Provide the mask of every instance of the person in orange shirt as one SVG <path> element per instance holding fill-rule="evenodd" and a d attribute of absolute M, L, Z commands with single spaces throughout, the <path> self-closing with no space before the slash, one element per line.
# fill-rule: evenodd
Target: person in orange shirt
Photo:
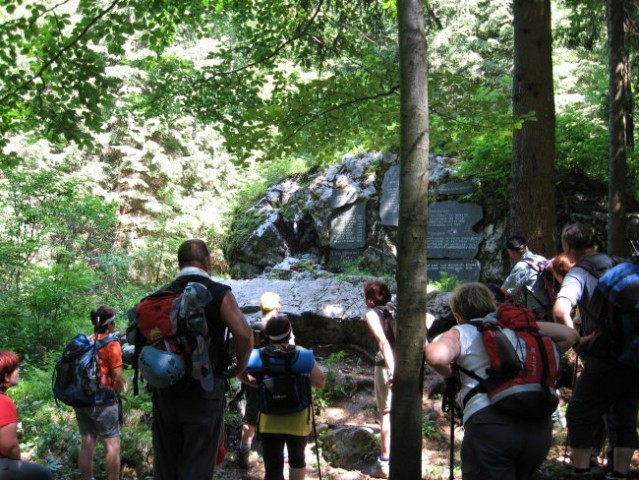
<path fill-rule="evenodd" d="M 13 351 L 0 351 L 0 480 L 52 480 L 53 476 L 47 468 L 37 464 L 22 460 L 20 445 L 17 437 L 18 425 L 18 418 L 16 406 L 12 399 L 6 395 L 6 390 L 18 384 L 19 378 L 19 358 Z"/>
<path fill-rule="evenodd" d="M 117 397 L 123 388 L 122 364 L 123 366 L 121 346 L 118 341 L 113 341 L 106 344 L 98 350 L 101 373 L 100 383 L 103 387 L 114 390 L 116 400 L 84 407 L 75 407 L 75 412 L 81 436 L 81 445 L 78 462 L 81 480 L 91 480 L 93 476 L 93 460 L 97 439 L 101 440 L 105 449 L 105 468 L 107 480 L 118 480 L 120 475 L 120 435 L 119 408 Z M 91 320 L 95 328 L 95 333 L 91 338 L 99 342 L 115 332 L 116 313 L 113 308 L 103 305 L 91 312 Z"/>

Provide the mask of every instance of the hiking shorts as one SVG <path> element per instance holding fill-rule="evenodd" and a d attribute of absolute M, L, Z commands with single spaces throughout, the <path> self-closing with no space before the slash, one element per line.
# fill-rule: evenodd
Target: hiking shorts
<path fill-rule="evenodd" d="M 251 425 L 256 427 L 258 418 L 259 410 L 259 396 L 258 389 L 252 387 L 246 386 L 245 391 L 246 404 L 245 409 L 245 413 L 242 420 L 242 423 Z"/>
<path fill-rule="evenodd" d="M 386 383 L 390 373 L 388 368 L 385 366 L 375 366 L 374 373 L 374 385 L 377 405 L 380 415 L 386 414 L 390 412 L 391 406 L 392 392 Z"/>
<path fill-rule="evenodd" d="M 83 407 L 75 407 L 75 413 L 81 436 L 90 435 L 93 437 L 105 438 L 116 437 L 120 436 L 120 430 L 118 410 L 118 404 L 111 405 L 98 405 Z"/>
<path fill-rule="evenodd" d="M 614 418 L 613 427 L 615 435 L 615 447 L 639 449 L 639 439 L 637 433 L 637 418 L 639 402 L 639 370 L 635 367 L 621 364 L 611 357 L 602 358 L 591 356 L 586 359 L 584 370 L 577 380 L 570 399 L 566 413 L 566 417 L 569 434 L 570 446 L 574 448 L 590 448 L 595 446 L 595 440 L 598 427 L 604 414 L 611 412 Z"/>

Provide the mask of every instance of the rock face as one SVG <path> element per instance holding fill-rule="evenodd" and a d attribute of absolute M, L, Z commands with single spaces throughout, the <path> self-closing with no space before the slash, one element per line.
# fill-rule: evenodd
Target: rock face
<path fill-rule="evenodd" d="M 262 277 L 249 280 L 219 280 L 231 287 L 240 308 L 249 321 L 259 318 L 259 301 L 262 293 L 269 291 L 279 294 L 282 300 L 281 313 L 288 315 L 292 322 L 297 344 L 304 346 L 309 346 L 333 344 L 340 345 L 354 344 L 374 353 L 376 347 L 363 317 L 366 312 L 363 293 L 365 284 L 368 278 L 356 277 L 341 278 L 334 275 L 290 272 L 292 278 L 285 280 L 276 278 Z M 435 316 L 435 321 L 426 324 L 434 333 L 450 326 L 451 317 L 447 304 L 449 293 L 432 291 L 428 295 L 428 312 Z M 386 280 L 393 293 L 396 288 L 393 280 Z"/>
<path fill-rule="evenodd" d="M 345 156 L 340 163 L 313 175 L 303 182 L 291 178 L 271 187 L 246 214 L 264 220 L 249 235 L 237 240 L 240 245 L 229 258 L 233 278 L 253 278 L 268 272 L 284 262 L 289 262 L 291 270 L 320 269 L 336 272 L 344 271 L 341 261 L 357 259 L 359 269 L 394 277 L 396 266 L 396 249 L 399 172 L 397 153 L 375 153 Z M 429 219 L 429 226 L 437 216 L 446 229 L 455 217 L 464 216 L 465 207 L 477 207 L 481 210 L 478 223 L 460 225 L 460 229 L 433 231 L 428 240 L 429 254 L 439 249 L 444 252 L 458 249 L 460 245 L 473 244 L 473 248 L 462 248 L 459 253 L 468 254 L 449 258 L 466 259 L 480 266 L 479 281 L 501 283 L 512 266 L 503 248 L 506 237 L 514 233 L 507 230 L 508 203 L 488 197 L 480 207 L 467 201 L 474 188 L 473 182 L 451 182 L 454 165 L 451 160 L 433 155 L 429 159 L 429 189 L 432 205 L 459 205 Z M 606 220 L 605 203 L 600 202 L 602 193 L 576 181 L 558 191 L 558 226 L 578 221 L 593 225 L 600 247 L 606 244 Z M 446 256 L 429 255 L 429 280 L 447 260 Z M 629 238 L 639 238 L 639 214 L 629 213 L 628 218 Z M 560 251 L 559 244 L 556 252 L 538 252 L 551 257 Z"/>

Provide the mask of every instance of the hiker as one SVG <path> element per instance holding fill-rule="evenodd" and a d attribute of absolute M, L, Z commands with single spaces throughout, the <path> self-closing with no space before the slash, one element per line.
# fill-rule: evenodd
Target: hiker
<path fill-rule="evenodd" d="M 262 444 L 265 472 L 264 480 L 283 480 L 284 462 L 284 447 L 288 449 L 289 480 L 304 480 L 306 472 L 305 449 L 311 430 L 312 404 L 294 413 L 267 414 L 262 411 L 259 416 L 259 428 Z M 292 330 L 290 320 L 284 315 L 278 315 L 267 322 L 264 331 L 271 347 L 278 351 L 303 350 L 290 344 Z M 308 365 L 308 383 L 315 388 L 323 388 L 326 380 L 324 374 L 309 350 L 311 356 L 311 361 Z M 252 370 L 250 364 L 249 369 L 251 373 L 244 373 L 239 376 L 240 380 L 255 389 L 259 387 L 259 374 Z M 295 362 L 290 367 L 295 372 Z M 259 354 L 250 358 L 260 358 Z M 259 369 L 264 373 L 264 368 Z"/>
<path fill-rule="evenodd" d="M 246 400 L 245 412 L 242 420 L 241 439 L 237 454 L 238 466 L 242 469 L 248 469 L 250 466 L 249 461 L 250 451 L 255 434 L 259 410 L 259 401 L 257 389 L 242 383 Z M 261 316 L 260 320 L 252 323 L 251 327 L 254 332 L 254 348 L 258 348 L 266 346 L 268 342 L 263 333 L 264 328 L 270 319 L 277 317 L 281 307 L 281 298 L 277 293 L 271 292 L 265 292 L 260 298 L 260 304 Z"/>
<path fill-rule="evenodd" d="M 112 341 L 98 350 L 98 355 L 101 373 L 100 377 L 103 388 L 115 391 L 115 401 L 111 400 L 107 403 L 98 403 L 90 406 L 74 407 L 76 417 L 81 437 L 81 444 L 78 459 L 78 464 L 81 480 L 91 480 L 93 476 L 93 459 L 98 437 L 104 446 L 105 452 L 105 470 L 107 480 L 118 480 L 120 475 L 120 406 L 117 397 L 123 389 L 123 378 L 122 374 L 123 364 L 120 342 Z M 96 333 L 91 337 L 94 341 L 98 342 L 113 334 L 115 330 L 116 311 L 110 307 L 103 305 L 91 311 L 90 318 Z"/>
<path fill-rule="evenodd" d="M 205 282 L 213 298 L 205 307 L 206 322 L 211 338 L 211 346 L 207 352 L 214 369 L 213 385 L 210 392 L 204 391 L 201 382 L 186 374 L 172 385 L 165 388 L 152 388 L 154 469 L 154 480 L 199 480 L 212 477 L 220 440 L 220 430 L 223 426 L 225 406 L 225 377 L 235 377 L 245 369 L 253 344 L 252 332 L 243 316 L 229 287 L 211 280 L 211 267 L 209 250 L 202 240 L 193 239 L 183 242 L 179 247 L 177 256 L 180 270 L 172 286 L 183 289 L 188 282 Z M 232 332 L 236 347 L 236 362 L 226 371 L 225 359 L 227 354 L 223 347 L 224 325 Z"/>
<path fill-rule="evenodd" d="M 52 480 L 53 476 L 48 468 L 34 463 L 22 460 L 20 446 L 17 435 L 18 427 L 18 418 L 16 405 L 6 393 L 7 389 L 18 384 L 19 380 L 19 358 L 13 351 L 0 351 L 0 480 Z"/>
<path fill-rule="evenodd" d="M 385 308 L 391 300 L 391 293 L 387 285 L 379 279 L 367 282 L 364 288 L 365 303 L 369 310 L 365 316 L 368 327 L 378 346 L 378 351 L 375 358 L 374 381 L 377 408 L 380 416 L 380 454 L 370 475 L 379 478 L 387 478 L 389 473 L 390 443 L 390 433 L 391 429 L 390 416 L 392 393 L 392 382 L 395 365 L 394 355 L 395 339 L 389 320 L 389 315 Z"/>
<path fill-rule="evenodd" d="M 518 305 L 524 306 L 536 313 L 539 319 L 550 320 L 552 305 L 544 288 L 537 281 L 539 272 L 547 262 L 545 257 L 533 253 L 529 250 L 525 239 L 517 234 L 508 238 L 505 247 L 510 258 L 515 264 L 508 276 L 504 281 L 501 287 L 508 300 Z"/>
<path fill-rule="evenodd" d="M 566 275 L 553 309 L 556 321 L 573 327 L 572 309 L 578 305 L 585 340 L 579 346 L 580 355 L 585 355 L 584 368 L 573 389 L 566 413 L 567 424 L 575 474 L 591 479 L 591 456 L 597 431 L 601 426 L 601 418 L 610 411 L 614 412 L 614 424 L 608 425 L 614 432 L 614 450 L 612 471 L 607 474 L 606 479 L 621 479 L 627 477 L 634 450 L 639 446 L 637 431 L 637 417 L 639 401 L 639 372 L 637 367 L 620 363 L 616 358 L 613 346 L 617 339 L 604 320 L 608 312 L 595 313 L 591 301 L 597 288 L 598 278 L 586 265 L 595 265 L 598 270 L 603 271 L 613 266 L 613 260 L 609 255 L 596 252 L 592 230 L 588 226 L 578 223 L 565 226 L 561 236 L 563 251 L 576 264 Z"/>
<path fill-rule="evenodd" d="M 528 479 L 534 474 L 545 458 L 552 442 L 552 428 L 550 414 L 545 418 L 526 418 L 511 416 L 500 412 L 492 405 L 486 393 L 478 392 L 466 401 L 463 407 L 463 422 L 465 431 L 461 449 L 462 479 L 467 480 L 487 480 L 491 479 L 514 480 Z M 457 287 L 449 301 L 450 306 L 458 325 L 444 333 L 433 342 L 424 347 L 426 362 L 438 373 L 447 378 L 455 378 L 452 363 L 478 374 L 490 367 L 490 361 L 482 340 L 482 334 L 477 327 L 468 323 L 474 319 L 482 319 L 496 310 L 494 295 L 489 288 L 479 283 L 467 283 Z M 553 339 L 561 352 L 569 349 L 578 338 L 574 329 L 552 323 L 538 322 L 539 330 Z M 477 385 L 479 381 L 463 374 L 458 399 L 464 399 Z"/>

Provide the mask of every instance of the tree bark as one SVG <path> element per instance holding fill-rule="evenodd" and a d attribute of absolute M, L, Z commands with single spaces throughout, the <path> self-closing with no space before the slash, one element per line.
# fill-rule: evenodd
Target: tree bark
<path fill-rule="evenodd" d="M 513 158 L 511 169 L 510 234 L 524 236 L 532 250 L 551 257 L 561 250 L 557 240 L 555 177 L 555 113 L 553 83 L 552 53 L 551 12 L 550 0 L 515 0 L 513 4 L 514 24 L 514 52 L 513 107 L 515 117 L 524 121 L 521 128 L 515 128 L 513 139 Z"/>
<path fill-rule="evenodd" d="M 393 393 L 391 411 L 391 446 L 390 479 L 417 480 L 422 478 L 421 466 L 422 444 L 421 426 L 423 371 L 423 347 L 425 339 L 426 289 L 426 241 L 428 210 L 428 155 L 429 143 L 426 48 L 422 0 L 398 0 L 398 22 L 400 57 L 400 199 L 397 252 L 398 262 L 397 274 L 398 326 L 398 336 L 396 344 L 396 366 L 393 381 Z"/>
<path fill-rule="evenodd" d="M 624 17 L 623 0 L 607 0 L 608 53 L 609 61 L 609 173 L 607 250 L 610 254 L 619 255 L 627 255 L 628 251 L 626 235 L 626 210 L 625 206 L 627 165 L 626 146 L 626 112 L 625 108 L 626 92 L 626 73 L 628 66 L 626 60 L 624 44 Z"/>

